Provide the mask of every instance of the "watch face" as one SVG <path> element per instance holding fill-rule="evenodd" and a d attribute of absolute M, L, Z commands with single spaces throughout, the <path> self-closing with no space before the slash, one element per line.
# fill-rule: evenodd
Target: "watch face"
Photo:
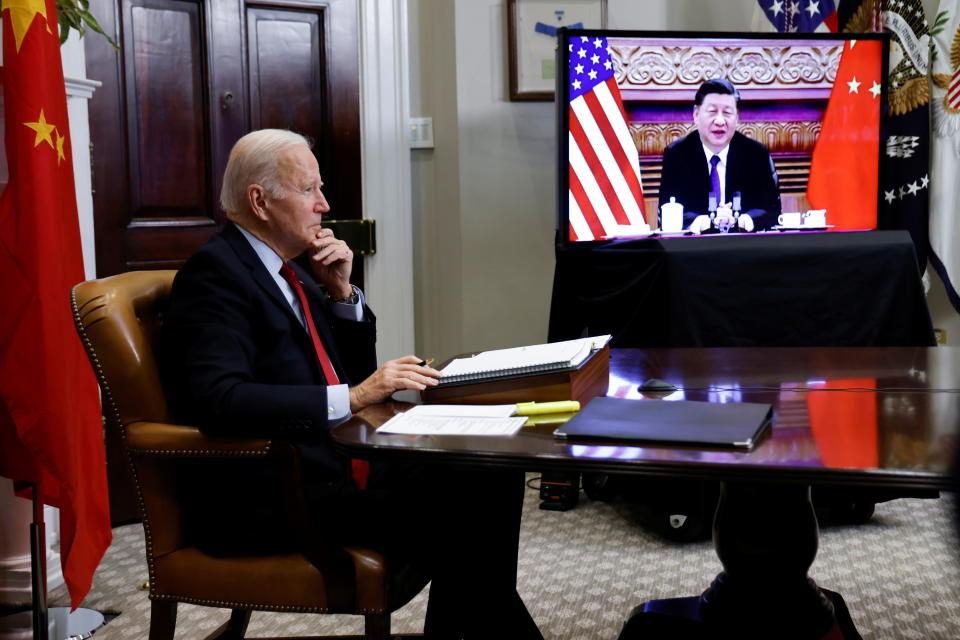
<path fill-rule="evenodd" d="M 555 87 L 556 70 L 555 63 L 556 35 L 559 27 L 578 28 L 601 28 L 601 1 L 587 0 L 562 2 L 547 0 L 516 0 L 517 72 L 518 90 L 522 92 L 552 92 Z"/>

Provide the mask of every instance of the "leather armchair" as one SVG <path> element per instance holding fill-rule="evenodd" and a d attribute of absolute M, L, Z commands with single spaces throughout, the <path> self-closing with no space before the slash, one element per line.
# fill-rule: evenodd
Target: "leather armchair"
<path fill-rule="evenodd" d="M 286 443 L 262 439 L 209 437 L 193 427 L 175 424 L 164 397 L 153 347 L 161 326 L 175 271 L 147 271 L 127 273 L 75 285 L 71 295 L 75 324 L 101 386 L 107 429 L 119 429 L 138 500 L 145 534 L 151 605 L 150 640 L 173 640 L 178 602 L 233 609 L 230 620 L 208 637 L 243 638 L 252 610 L 353 614 L 365 616 L 365 638 L 383 640 L 390 637 L 390 613 L 408 602 L 426 583 L 426 578 L 404 567 L 387 567 L 387 560 L 377 551 L 355 548 L 310 548 L 308 560 L 302 545 L 308 541 L 306 529 L 293 532 L 294 547 L 257 555 L 234 556 L 213 554 L 194 545 L 189 536 L 191 511 L 178 488 L 185 480 L 177 475 L 186 467 L 214 459 L 235 461 L 230 466 L 242 472 L 244 460 L 274 461 L 282 471 L 282 501 L 295 528 L 304 521 L 302 499 L 298 487 L 298 459 L 295 448 Z M 217 496 L 201 495 L 190 500 L 217 500 Z M 230 536 L 229 530 L 216 535 Z"/>

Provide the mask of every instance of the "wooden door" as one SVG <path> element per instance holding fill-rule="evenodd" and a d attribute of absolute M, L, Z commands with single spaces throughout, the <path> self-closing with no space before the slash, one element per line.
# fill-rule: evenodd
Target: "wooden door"
<path fill-rule="evenodd" d="M 133 269 L 176 268 L 225 221 L 218 204 L 222 174 L 230 148 L 239 137 L 250 130 L 269 127 L 288 128 L 312 137 L 334 218 L 361 219 L 357 13 L 355 0 L 278 0 L 267 3 L 239 0 L 93 0 L 91 5 L 105 29 L 116 34 L 122 48 L 118 52 L 97 36 L 85 37 L 88 77 L 103 82 L 90 104 L 97 272 L 100 277 Z M 354 267 L 362 284 L 362 264 Z"/>
<path fill-rule="evenodd" d="M 355 0 L 272 0 L 268 3 L 246 0 L 91 0 L 91 10 L 121 45 L 119 52 L 94 33 L 84 39 L 88 77 L 103 83 L 90 102 L 91 145 L 97 276 L 101 277 L 134 269 L 178 268 L 226 219 L 218 204 L 222 175 L 230 148 L 240 136 L 254 129 L 272 127 L 293 129 L 312 138 L 334 218 L 361 219 L 357 10 Z M 137 519 L 136 502 L 117 434 L 107 434 L 107 462 L 113 523 Z M 354 282 L 362 286 L 362 260 L 358 257 L 354 266 Z"/>

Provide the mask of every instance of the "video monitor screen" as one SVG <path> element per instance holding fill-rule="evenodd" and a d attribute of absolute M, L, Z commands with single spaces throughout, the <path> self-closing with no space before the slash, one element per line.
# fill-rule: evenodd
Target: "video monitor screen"
<path fill-rule="evenodd" d="M 559 225 L 561 241 L 578 242 L 650 235 L 677 236 L 735 233 L 795 233 L 876 229 L 881 155 L 880 143 L 889 43 L 887 34 L 663 33 L 602 30 L 560 30 L 558 47 Z"/>

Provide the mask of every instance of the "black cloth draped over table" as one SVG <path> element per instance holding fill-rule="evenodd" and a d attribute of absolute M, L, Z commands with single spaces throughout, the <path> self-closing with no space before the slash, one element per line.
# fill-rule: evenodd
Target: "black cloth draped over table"
<path fill-rule="evenodd" d="M 613 334 L 615 347 L 836 346 L 933 346 L 935 342 L 914 247 L 906 231 L 870 231 L 858 232 L 743 235 L 626 240 L 558 247 L 549 328 L 550 342 L 588 335 Z"/>

